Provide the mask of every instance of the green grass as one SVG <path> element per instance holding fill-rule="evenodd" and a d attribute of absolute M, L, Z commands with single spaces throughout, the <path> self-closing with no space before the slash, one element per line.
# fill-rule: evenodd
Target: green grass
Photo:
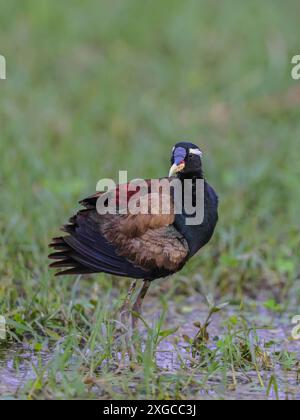
<path fill-rule="evenodd" d="M 169 0 L 163 2 L 134 0 L 73 2 L 13 1 L 1 3 L 0 28 L 0 52 L 7 60 L 7 81 L 0 81 L 0 186 L 1 190 L 0 229 L 0 313 L 6 316 L 10 330 L 10 341 L 0 344 L 5 356 L 2 360 L 12 359 L 17 373 L 20 362 L 16 342 L 31 348 L 35 375 L 16 391 L 3 390 L 2 397 L 13 395 L 18 398 L 203 398 L 216 377 L 224 388 L 214 388 L 216 397 L 235 397 L 231 379 L 251 367 L 259 379 L 261 397 L 274 396 L 285 371 L 296 370 L 299 359 L 281 344 L 272 361 L 281 369 L 269 369 L 255 359 L 257 345 L 265 353 L 264 344 L 251 342 L 251 315 L 265 308 L 275 328 L 281 318 L 296 315 L 300 304 L 299 263 L 299 216 L 300 200 L 299 189 L 300 83 L 291 79 L 291 57 L 299 52 L 298 27 L 299 5 L 297 0 L 264 2 Z M 206 176 L 220 194 L 220 220 L 214 240 L 179 275 L 154 283 L 149 301 L 158 315 L 152 323 L 150 305 L 146 311 L 147 328 L 141 324 L 141 337 L 136 337 L 137 355 L 132 365 L 119 366 L 118 359 L 123 344 L 115 338 L 115 309 L 119 306 L 128 286 L 128 281 L 103 275 L 87 279 L 55 279 L 47 267 L 47 245 L 59 226 L 77 209 L 76 202 L 94 191 L 97 181 L 103 177 L 117 177 L 118 170 L 127 169 L 131 178 L 164 176 L 168 172 L 170 150 L 174 143 L 187 138 L 204 149 Z M 185 362 L 167 374 L 154 363 L 156 349 L 170 338 L 163 332 L 171 328 L 193 326 L 193 313 L 210 293 L 219 301 L 230 301 L 233 314 L 224 308 L 217 342 L 211 336 L 190 367 Z M 169 317 L 173 311 L 179 315 L 176 324 Z M 240 323 L 243 331 L 242 348 L 239 335 Z M 173 335 L 179 339 L 183 332 L 179 330 Z M 264 327 L 265 318 L 255 322 Z M 232 380 L 237 389 L 239 380 Z"/>

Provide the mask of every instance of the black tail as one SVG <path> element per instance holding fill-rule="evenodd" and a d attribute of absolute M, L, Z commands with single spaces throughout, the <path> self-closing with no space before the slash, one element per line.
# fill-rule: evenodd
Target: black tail
<path fill-rule="evenodd" d="M 54 238 L 52 242 L 49 246 L 57 251 L 49 255 L 49 259 L 56 260 L 58 261 L 51 263 L 49 267 L 59 269 L 64 268 L 68 268 L 55 274 L 56 276 L 67 275 L 76 275 L 93 273 L 93 271 L 77 261 L 72 255 L 74 256 L 74 252 L 70 246 L 66 243 L 64 237 L 57 237 L 59 238 Z"/>
<path fill-rule="evenodd" d="M 103 272 L 119 276 L 137 278 L 148 278 L 149 272 L 141 268 L 134 265 L 125 258 L 117 253 L 115 246 L 107 241 L 104 237 L 101 232 L 99 221 L 99 216 L 94 208 L 93 209 L 82 210 L 75 216 L 70 219 L 69 223 L 61 229 L 68 234 L 62 237 L 54 238 L 50 246 L 56 251 L 48 257 L 56 261 L 50 265 L 51 268 L 66 269 L 57 273 L 57 276 L 63 275 L 96 273 Z"/>

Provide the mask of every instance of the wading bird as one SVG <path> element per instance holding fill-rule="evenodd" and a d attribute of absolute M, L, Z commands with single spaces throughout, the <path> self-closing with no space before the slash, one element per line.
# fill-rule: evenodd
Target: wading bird
<path fill-rule="evenodd" d="M 71 218 L 68 224 L 61 229 L 68 235 L 55 238 L 49 246 L 55 250 L 48 258 L 56 260 L 50 267 L 60 269 L 56 276 L 97 273 L 102 272 L 134 279 L 121 311 L 121 319 L 126 320 L 129 314 L 140 314 L 142 303 L 152 281 L 156 279 L 165 277 L 179 271 L 194 254 L 211 240 L 218 218 L 218 198 L 213 188 L 205 181 L 202 168 L 202 153 L 198 147 L 192 143 L 180 142 L 173 147 L 169 177 L 162 179 L 169 183 L 176 179 L 181 187 L 179 203 L 183 204 L 183 198 L 187 189 L 186 185 L 191 184 L 189 189 L 191 198 L 194 205 L 197 197 L 198 180 L 202 182 L 203 192 L 202 196 L 204 213 L 201 221 L 197 224 L 191 224 L 187 222 L 190 216 L 181 205 L 182 211 L 176 211 L 174 188 L 170 188 L 168 194 L 163 191 L 153 193 L 151 180 L 146 181 L 147 188 L 139 198 L 139 202 L 147 203 L 151 211 L 146 214 L 124 214 L 120 209 L 124 209 L 124 200 L 121 193 L 127 191 L 125 207 L 133 193 L 127 190 L 127 184 L 119 184 L 115 190 L 116 214 L 99 214 L 97 207 L 97 201 L 107 193 L 100 192 L 79 202 L 84 208 Z M 137 286 L 137 279 L 143 279 L 143 286 L 131 308 L 131 301 Z M 169 203 L 169 211 L 165 213 L 162 201 L 166 199 Z M 134 328 L 139 317 L 133 316 L 132 323 Z M 139 192 L 138 187 L 135 193 Z"/>

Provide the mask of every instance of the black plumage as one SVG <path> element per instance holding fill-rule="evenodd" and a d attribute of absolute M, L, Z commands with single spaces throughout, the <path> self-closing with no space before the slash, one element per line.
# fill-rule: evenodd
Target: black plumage
<path fill-rule="evenodd" d="M 170 214 L 165 214 L 159 209 L 158 214 L 144 214 L 136 215 L 112 214 L 100 215 L 97 211 L 97 200 L 103 193 L 98 193 L 80 202 L 85 209 L 78 212 L 62 229 L 67 235 L 54 238 L 50 246 L 55 251 L 48 257 L 56 261 L 51 264 L 51 268 L 64 269 L 56 275 L 88 274 L 102 272 L 119 276 L 145 280 L 143 289 L 140 295 L 144 295 L 150 281 L 173 274 L 181 269 L 191 257 L 209 241 L 213 235 L 218 218 L 218 199 L 214 190 L 204 179 L 202 167 L 202 154 L 199 148 L 192 143 L 182 142 L 175 145 L 172 152 L 170 177 L 164 179 L 171 183 L 174 175 L 179 179 L 183 187 L 182 191 L 185 192 L 185 181 L 190 180 L 192 184 L 192 201 L 196 196 L 197 180 L 204 180 L 204 218 L 199 225 L 188 225 L 185 211 L 181 214 L 176 214 L 174 207 L 174 197 L 171 188 L 169 198 L 171 205 Z M 161 204 L 160 200 L 166 197 L 154 195 L 151 190 L 151 180 L 147 181 L 148 190 L 140 199 L 153 203 L 160 209 Z M 116 201 L 120 194 L 121 188 L 127 188 L 123 185 L 119 185 L 116 192 Z"/>

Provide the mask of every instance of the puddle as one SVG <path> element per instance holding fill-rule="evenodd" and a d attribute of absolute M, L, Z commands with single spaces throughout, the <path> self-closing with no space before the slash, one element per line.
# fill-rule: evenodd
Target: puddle
<path fill-rule="evenodd" d="M 21 345 L 15 345 L 8 347 L 0 347 L 0 398 L 4 398 L 7 396 L 13 396 L 31 379 L 35 379 L 36 377 L 34 368 L 36 368 L 42 364 L 46 364 L 50 360 L 51 356 L 50 354 L 41 352 L 37 354 L 29 348 L 27 348 Z"/>
<path fill-rule="evenodd" d="M 253 371 L 241 372 L 237 370 L 235 377 L 236 384 L 234 388 L 232 374 L 228 373 L 225 382 L 221 372 L 214 372 L 205 383 L 205 388 L 193 386 L 190 394 L 192 398 L 215 399 L 220 398 L 231 399 L 266 399 L 266 390 L 272 374 L 276 375 L 278 387 L 278 394 L 281 399 L 300 399 L 300 393 L 299 372 L 293 371 L 287 372 L 282 370 L 278 364 L 271 370 L 261 370 L 261 381 L 265 384 L 262 389 L 257 373 Z M 175 334 L 162 341 L 156 354 L 156 362 L 164 375 L 186 372 L 187 377 L 191 375 L 201 384 L 204 375 L 203 371 L 198 373 L 192 366 L 190 353 L 187 349 L 187 343 L 182 339 L 183 335 L 194 336 L 198 329 L 192 325 L 197 321 L 205 321 L 207 314 L 207 307 L 203 305 L 197 305 L 191 300 L 187 299 L 188 303 L 182 310 L 184 314 L 171 307 L 169 308 L 167 318 L 164 323 L 164 328 L 180 327 Z M 35 368 L 45 365 L 50 362 L 53 355 L 48 352 L 35 352 L 31 349 L 18 345 L 10 347 L 0 347 L 0 398 L 16 398 L 28 381 L 35 379 Z M 289 340 L 292 327 L 290 316 L 280 316 L 275 319 L 269 316 L 267 311 L 262 310 L 261 312 L 247 315 L 247 320 L 258 326 L 269 326 L 270 329 L 258 330 L 259 342 L 266 343 L 271 341 L 275 343 L 269 352 L 279 352 L 283 350 L 295 353 L 299 363 L 300 359 L 300 342 Z M 224 315 L 216 313 L 209 328 L 210 337 L 221 337 L 224 331 L 223 327 Z M 146 320 L 152 322 L 155 312 L 149 301 L 146 307 Z M 237 310 L 233 307 L 226 310 L 226 319 L 230 316 L 235 314 Z M 274 400 L 277 396 L 271 392 L 269 398 Z M 192 310 L 188 309 L 190 302 Z M 101 378 L 100 372 L 97 376 Z M 227 387 L 223 384 L 227 382 Z"/>
<path fill-rule="evenodd" d="M 257 328 L 256 335 L 257 333 L 259 343 L 265 348 L 266 343 L 274 343 L 267 349 L 268 353 L 272 355 L 284 351 L 293 353 L 298 361 L 298 365 L 297 370 L 284 371 L 278 363 L 273 365 L 271 370 L 260 370 L 261 380 L 264 384 L 264 389 L 261 385 L 256 371 L 239 372 L 235 372 L 236 388 L 230 386 L 233 381 L 231 373 L 226 377 L 229 384 L 230 391 L 224 387 L 224 379 L 221 374 L 214 374 L 207 382 L 208 388 L 205 394 L 205 399 L 223 398 L 228 399 L 266 399 L 266 390 L 273 374 L 276 376 L 279 398 L 282 399 L 300 400 L 300 341 L 291 340 L 291 333 L 293 326 L 291 322 L 293 315 L 282 315 L 270 316 L 266 309 L 260 308 L 259 312 L 250 313 L 245 315 L 245 319 Z M 180 358 L 174 352 L 174 346 L 172 341 L 164 341 L 158 354 L 158 365 L 162 368 L 174 372 L 180 368 L 180 360 L 186 361 L 186 367 L 190 365 L 190 354 L 187 350 L 187 346 L 182 339 L 177 345 L 180 350 Z M 188 313 L 183 316 L 186 320 L 186 324 L 180 327 L 176 334 L 177 338 L 187 334 L 190 337 L 194 337 L 198 329 L 192 325 L 197 321 L 204 322 L 207 315 L 207 308 L 202 305 L 198 305 L 198 309 L 195 309 L 194 299 L 190 297 L 190 304 L 185 307 Z M 215 315 L 209 329 L 210 338 L 222 336 L 224 317 L 223 312 Z M 178 324 L 182 323 L 183 315 L 178 313 L 175 309 L 170 308 L 168 315 L 168 319 L 172 326 Z M 231 316 L 236 315 L 237 311 L 235 307 L 228 307 L 226 311 L 226 320 Z M 269 399 L 276 399 L 276 394 L 271 390 L 269 395 Z M 200 381 L 203 374 L 198 376 Z M 197 374 L 193 376 L 197 378 Z"/>

